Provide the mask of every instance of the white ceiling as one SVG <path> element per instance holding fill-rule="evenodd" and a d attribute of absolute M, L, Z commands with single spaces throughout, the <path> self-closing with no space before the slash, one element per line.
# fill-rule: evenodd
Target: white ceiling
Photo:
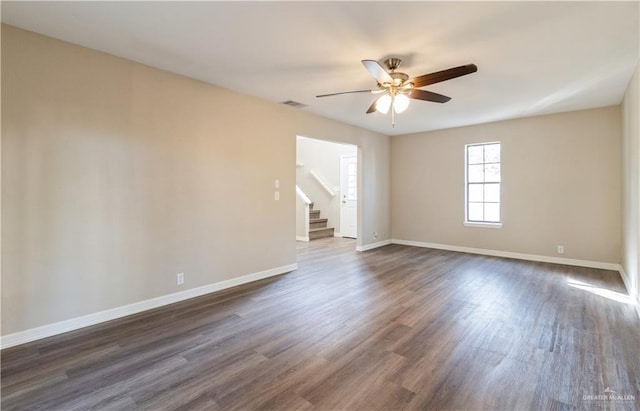
<path fill-rule="evenodd" d="M 2 2 L 2 21 L 9 24 L 276 102 L 294 100 L 308 105 L 304 110 L 389 135 L 418 132 L 534 115 L 619 104 L 639 58 L 639 2 L 251 2 Z M 375 82 L 360 63 L 362 59 L 382 60 L 390 55 L 403 57 L 402 71 L 414 76 L 470 63 L 478 65 L 477 73 L 430 86 L 425 89 L 450 96 L 452 100 L 445 105 L 413 100 L 408 110 L 397 117 L 394 129 L 388 115 L 364 113 L 375 97 L 369 94 L 347 95 L 317 99 L 316 94 L 372 88 Z"/>

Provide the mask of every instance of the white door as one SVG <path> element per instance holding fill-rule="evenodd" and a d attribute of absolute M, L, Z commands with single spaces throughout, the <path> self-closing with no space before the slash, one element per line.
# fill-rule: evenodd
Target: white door
<path fill-rule="evenodd" d="M 343 156 L 341 159 L 341 166 L 340 170 L 341 176 L 341 236 L 346 237 L 357 238 L 357 156 Z"/>

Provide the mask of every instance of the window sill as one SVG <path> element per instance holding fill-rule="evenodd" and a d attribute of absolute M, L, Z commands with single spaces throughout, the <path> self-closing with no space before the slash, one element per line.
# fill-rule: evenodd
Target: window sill
<path fill-rule="evenodd" d="M 503 223 L 495 223 L 475 222 L 469 222 L 465 221 L 464 223 L 463 221 L 463 225 L 469 227 L 490 228 L 499 229 L 503 227 Z"/>

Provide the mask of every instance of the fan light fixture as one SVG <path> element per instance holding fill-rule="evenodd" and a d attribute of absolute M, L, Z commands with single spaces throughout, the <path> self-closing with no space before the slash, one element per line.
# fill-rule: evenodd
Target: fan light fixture
<path fill-rule="evenodd" d="M 383 114 L 387 114 L 392 106 L 395 113 L 401 113 L 405 111 L 408 107 L 410 100 L 406 95 L 402 94 L 398 94 L 392 97 L 390 94 L 385 94 L 376 101 L 376 110 Z"/>
<path fill-rule="evenodd" d="M 389 94 L 385 94 L 379 98 L 376 103 L 376 110 L 381 113 L 385 114 L 388 112 L 392 102 L 392 98 Z"/>
<path fill-rule="evenodd" d="M 396 113 L 401 113 L 405 111 L 408 107 L 410 102 L 409 98 L 405 95 L 403 94 L 400 94 L 396 95 L 393 103 L 393 107 Z"/>

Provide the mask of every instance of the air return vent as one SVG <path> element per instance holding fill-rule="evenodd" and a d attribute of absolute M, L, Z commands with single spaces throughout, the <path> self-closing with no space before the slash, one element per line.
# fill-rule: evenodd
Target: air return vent
<path fill-rule="evenodd" d="M 287 100 L 287 101 L 282 102 L 282 104 L 290 106 L 296 108 L 303 108 L 308 106 L 302 103 L 291 100 Z"/>

